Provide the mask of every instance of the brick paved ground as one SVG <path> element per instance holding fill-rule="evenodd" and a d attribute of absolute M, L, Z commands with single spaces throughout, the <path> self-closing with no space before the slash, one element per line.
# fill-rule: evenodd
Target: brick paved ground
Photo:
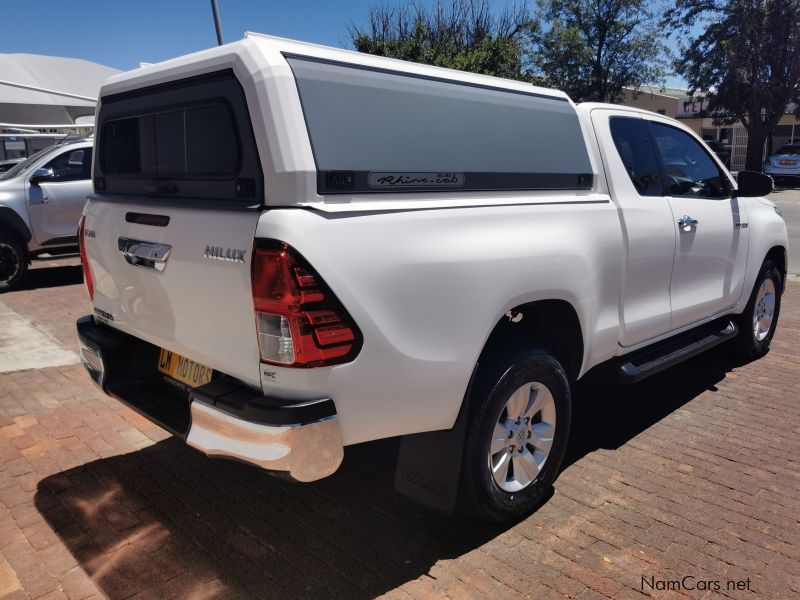
<path fill-rule="evenodd" d="M 727 597 L 788 598 L 800 594 L 800 405 L 800 283 L 791 283 L 787 293 L 779 333 L 769 356 L 755 363 L 740 366 L 716 351 L 629 389 L 585 384 L 577 391 L 576 423 L 568 463 L 548 501 L 535 515 L 512 527 L 494 527 L 429 513 L 397 497 L 391 490 L 396 443 L 384 442 L 349 448 L 341 472 L 314 485 L 292 485 L 240 464 L 210 460 L 175 441 L 141 417 L 95 391 L 79 365 L 0 374 L 0 596 L 8 598 L 329 597 L 366 597 L 384 594 L 397 598 L 528 597 L 641 598 L 642 580 L 719 580 Z M 0 300 L 74 349 L 73 322 L 89 310 L 76 261 L 38 265 L 29 289 L 2 296 Z M 750 591 L 725 591 L 728 580 L 749 584 Z M 716 592 L 691 591 L 689 597 L 716 597 Z M 676 592 L 656 592 L 644 591 L 665 598 L 682 596 Z M 55 277 L 60 285 L 40 289 Z"/>

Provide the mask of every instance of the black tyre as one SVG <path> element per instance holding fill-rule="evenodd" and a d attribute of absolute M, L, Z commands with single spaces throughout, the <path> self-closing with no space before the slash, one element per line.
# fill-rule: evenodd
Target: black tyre
<path fill-rule="evenodd" d="M 492 374 L 487 373 L 477 381 L 471 398 L 461 477 L 461 508 L 476 517 L 492 521 L 505 521 L 521 518 L 533 512 L 549 491 L 558 474 L 566 450 L 571 420 L 571 393 L 566 373 L 557 360 L 544 351 L 529 351 L 517 356 Z"/>
<path fill-rule="evenodd" d="M 748 360 L 759 358 L 767 353 L 777 326 L 780 310 L 781 301 L 782 279 L 781 273 L 777 265 L 770 260 L 766 260 L 762 266 L 744 312 L 737 317 L 737 324 L 740 330 L 734 342 L 733 347 L 737 354 Z"/>
<path fill-rule="evenodd" d="M 4 292 L 12 289 L 20 282 L 28 268 L 28 261 L 27 248 L 16 236 L 10 235 L 0 230 L 0 292 Z"/>

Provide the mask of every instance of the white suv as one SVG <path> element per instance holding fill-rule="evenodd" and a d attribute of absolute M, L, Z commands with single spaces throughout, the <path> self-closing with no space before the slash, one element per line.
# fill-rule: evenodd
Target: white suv
<path fill-rule="evenodd" d="M 83 140 L 76 142 L 54 145 L 40 151 L 0 175 L 0 292 L 15 288 L 23 279 L 31 258 L 43 253 L 60 254 L 78 251 L 77 227 L 88 194 L 92 191 L 91 174 L 93 140 Z"/>

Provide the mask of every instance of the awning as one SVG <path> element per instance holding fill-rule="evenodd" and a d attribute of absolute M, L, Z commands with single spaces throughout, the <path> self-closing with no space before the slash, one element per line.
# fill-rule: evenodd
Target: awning
<path fill-rule="evenodd" d="M 77 116 L 93 114 L 100 87 L 105 80 L 120 71 L 87 60 L 27 54 L 0 54 L 0 122 L 28 123 L 72 122 Z"/>

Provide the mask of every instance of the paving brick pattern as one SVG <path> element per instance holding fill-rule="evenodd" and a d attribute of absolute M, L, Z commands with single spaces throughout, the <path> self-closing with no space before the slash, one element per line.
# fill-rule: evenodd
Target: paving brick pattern
<path fill-rule="evenodd" d="M 305 597 L 477 598 L 490 597 L 581 598 L 792 598 L 800 594 L 800 283 L 791 283 L 786 295 L 779 333 L 767 358 L 741 365 L 717 350 L 632 388 L 585 383 L 576 391 L 576 417 L 569 457 L 553 493 L 537 513 L 516 525 L 499 527 L 433 514 L 399 498 L 391 489 L 397 442 L 387 441 L 348 448 L 343 468 L 331 478 L 309 485 L 294 485 L 237 463 L 210 460 L 178 442 L 141 417 L 96 391 L 79 365 L 0 374 L 0 596 L 7 598 L 272 598 Z M 68 347 L 74 349 L 73 320 L 89 310 L 76 261 L 38 264 L 28 289 L 2 296 L 5 305 L 44 326 Z M 675 589 L 674 580 L 698 589 Z"/>

